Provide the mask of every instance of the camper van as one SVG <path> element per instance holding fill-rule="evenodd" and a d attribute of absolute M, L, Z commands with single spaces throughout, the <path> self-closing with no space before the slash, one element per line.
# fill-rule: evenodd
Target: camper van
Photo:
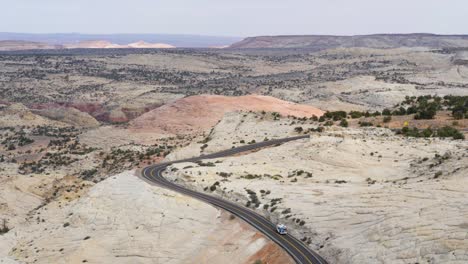
<path fill-rule="evenodd" d="M 277 232 L 282 235 L 288 234 L 287 233 L 287 227 L 283 224 L 278 224 L 276 227 Z"/>

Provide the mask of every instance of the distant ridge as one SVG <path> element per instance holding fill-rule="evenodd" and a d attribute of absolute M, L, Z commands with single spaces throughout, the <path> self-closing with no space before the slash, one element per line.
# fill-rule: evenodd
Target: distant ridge
<path fill-rule="evenodd" d="M 379 34 L 367 35 L 345 36 L 319 35 L 292 35 L 266 36 L 248 37 L 239 42 L 233 44 L 228 48 L 237 49 L 286 48 L 306 48 L 318 50 L 343 47 L 344 48 L 355 47 L 378 48 L 418 47 L 440 48 L 459 47 L 468 47 L 468 35 L 440 35 L 425 33 L 415 33 L 411 34 Z"/>
<path fill-rule="evenodd" d="M 87 41 L 105 41 L 120 45 L 127 45 L 131 43 L 135 43 L 140 41 L 148 43 L 163 43 L 168 45 L 177 47 L 196 48 L 204 48 L 211 47 L 228 46 L 235 42 L 239 41 L 243 38 L 236 37 L 214 36 L 191 35 L 173 34 L 90 34 L 68 33 L 42 34 L 20 33 L 14 33 L 0 32 L 0 41 L 5 40 L 16 40 L 46 43 L 50 45 L 77 44 L 76 43 Z"/>
<path fill-rule="evenodd" d="M 0 40 L 0 51 L 12 51 L 25 50 L 46 49 L 58 49 L 63 47 L 60 45 L 56 45 L 38 42 L 27 41 L 17 40 Z"/>
<path fill-rule="evenodd" d="M 54 50 L 77 49 L 161 49 L 176 48 L 173 46 L 168 44 L 162 43 L 149 43 L 141 41 L 124 45 L 115 44 L 107 41 L 102 41 L 98 40 L 94 41 L 83 41 L 76 43 L 59 45 L 57 44 L 51 44 L 40 42 L 9 40 L 4 41 L 0 40 L 0 51 L 14 51 L 37 50 Z"/>

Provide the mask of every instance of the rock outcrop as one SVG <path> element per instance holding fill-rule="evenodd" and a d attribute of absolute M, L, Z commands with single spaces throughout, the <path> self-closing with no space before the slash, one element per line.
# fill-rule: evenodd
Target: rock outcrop
<path fill-rule="evenodd" d="M 267 96 L 253 95 L 234 97 L 211 95 L 201 95 L 183 98 L 148 112 L 135 119 L 131 123 L 131 128 L 143 130 L 158 130 L 176 134 L 180 133 L 185 134 L 197 131 L 202 131 L 210 128 L 216 124 L 223 116 L 226 112 L 241 111 L 257 111 L 276 112 L 283 116 L 290 115 L 301 117 L 321 116 L 324 113 L 320 110 L 311 106 L 296 104 Z"/>
<path fill-rule="evenodd" d="M 19 103 L 15 103 L 17 104 L 12 104 L 6 107 L 0 111 L 0 127 L 28 126 L 34 126 L 49 125 L 62 127 L 67 125 L 64 123 L 52 120 L 33 113 L 27 107 Z"/>
<path fill-rule="evenodd" d="M 59 107 L 55 108 L 51 108 L 42 110 L 32 110 L 37 114 L 55 120 L 66 123 L 73 126 L 80 127 L 90 128 L 99 126 L 99 122 L 89 114 L 85 112 L 80 111 L 72 107 Z"/>

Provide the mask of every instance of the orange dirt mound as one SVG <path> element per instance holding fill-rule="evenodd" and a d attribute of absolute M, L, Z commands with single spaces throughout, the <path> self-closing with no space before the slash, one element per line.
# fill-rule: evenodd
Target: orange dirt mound
<path fill-rule="evenodd" d="M 186 134 L 211 128 L 221 119 L 226 112 L 239 111 L 256 111 L 277 112 L 284 116 L 291 115 L 301 117 L 321 116 L 324 112 L 311 106 L 296 104 L 267 96 L 253 95 L 234 97 L 211 95 L 201 95 L 188 97 L 181 99 L 148 112 L 135 119 L 130 123 L 132 129 L 158 131 L 172 133 L 179 133 Z"/>

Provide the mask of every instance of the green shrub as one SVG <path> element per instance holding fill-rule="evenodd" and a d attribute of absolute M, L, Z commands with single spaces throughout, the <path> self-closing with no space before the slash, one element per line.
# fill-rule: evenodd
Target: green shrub
<path fill-rule="evenodd" d="M 449 126 L 445 126 L 437 130 L 437 136 L 443 138 L 451 137 L 454 139 L 465 139 L 464 135 L 461 132 L 454 128 Z"/>
<path fill-rule="evenodd" d="M 454 139 L 465 139 L 464 135 L 461 132 L 454 128 L 449 126 L 445 126 L 436 130 L 435 131 L 430 128 L 427 128 L 421 131 L 415 127 L 411 129 L 407 127 L 402 128 L 401 130 L 397 131 L 397 134 L 402 134 L 409 137 L 431 137 L 450 138 L 450 137 Z"/>
<path fill-rule="evenodd" d="M 352 111 L 349 113 L 350 117 L 354 119 L 359 118 L 363 116 L 362 112 L 356 111 Z"/>
<path fill-rule="evenodd" d="M 303 132 L 303 128 L 301 127 L 296 127 L 295 126 L 294 131 L 298 133 L 302 133 Z"/>
<path fill-rule="evenodd" d="M 331 112 L 327 112 L 324 114 L 325 118 L 330 119 L 334 119 L 332 120 L 337 121 L 347 117 L 347 113 L 344 111 L 333 111 Z"/>
<path fill-rule="evenodd" d="M 373 123 L 365 121 L 360 121 L 359 124 L 361 127 L 366 127 L 373 126 Z"/>
<path fill-rule="evenodd" d="M 340 126 L 344 127 L 348 127 L 348 123 L 346 119 L 342 119 L 340 123 Z"/>

